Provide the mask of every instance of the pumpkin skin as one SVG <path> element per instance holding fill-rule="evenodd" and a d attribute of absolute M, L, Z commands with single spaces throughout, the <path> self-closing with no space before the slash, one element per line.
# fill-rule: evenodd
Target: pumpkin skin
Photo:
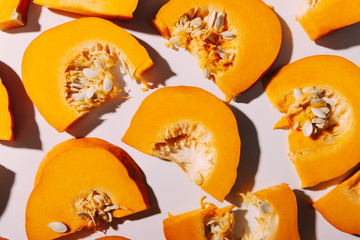
<path fill-rule="evenodd" d="M 185 140 L 196 139 L 197 149 L 188 156 L 185 152 L 185 161 L 191 162 L 192 166 L 200 166 L 195 164 L 202 164 L 201 159 L 206 159 L 201 154 L 208 151 L 214 154 L 212 159 L 213 165 L 211 165 L 200 183 L 193 179 L 201 188 L 219 201 L 223 201 L 226 196 L 235 182 L 240 155 L 240 138 L 238 134 L 238 129 L 235 117 L 229 108 L 220 100 L 213 95 L 199 88 L 182 86 L 175 87 L 167 87 L 159 89 L 148 96 L 142 103 L 132 119 L 130 125 L 122 139 L 123 142 L 146 154 L 147 154 L 175 161 L 171 157 L 165 156 L 157 150 L 157 146 L 163 144 L 174 141 L 185 136 Z M 185 147 L 174 151 L 188 150 Z M 191 169 L 186 172 L 191 178 Z M 186 171 L 183 165 L 177 163 Z M 204 142 L 200 142 L 202 138 L 205 138 Z M 211 146 L 211 151 L 206 147 Z M 201 157 L 197 159 L 198 153 Z M 195 160 L 189 156 L 194 156 Z"/>
<path fill-rule="evenodd" d="M 314 208 L 333 226 L 341 231 L 351 234 L 355 234 L 360 235 L 360 228 L 358 222 L 358 217 L 360 213 L 359 190 L 360 171 L 359 171 L 337 186 L 324 196 L 319 199 L 313 203 Z"/>
<path fill-rule="evenodd" d="M 76 204 L 77 200 L 92 190 L 99 192 L 104 192 L 111 200 L 114 205 L 121 207 L 112 211 L 113 217 L 119 218 L 148 209 L 150 205 L 147 189 L 143 176 L 140 169 L 124 150 L 103 140 L 94 138 L 90 139 L 72 139 L 64 143 L 60 143 L 56 148 L 52 158 L 45 157 L 45 163 L 41 165 L 39 169 L 40 173 L 37 183 L 29 198 L 26 209 L 26 220 L 25 225 L 28 239 L 54 239 L 80 230 L 85 227 L 91 227 L 88 220 L 81 217 L 77 216 Z M 57 233 L 47 226 L 50 222 L 61 222 L 67 226 L 67 231 L 64 233 Z"/>
<path fill-rule="evenodd" d="M 145 71 L 151 67 L 153 63 L 145 49 L 137 41 L 134 37 L 121 28 L 106 20 L 98 18 L 82 18 L 61 25 L 45 31 L 32 41 L 25 51 L 22 63 L 22 77 L 25 89 L 31 99 L 45 120 L 59 132 L 65 131 L 69 127 L 77 120 L 88 112 L 88 110 L 80 111 L 70 104 L 68 100 L 69 89 L 73 89 L 65 76 L 68 72 L 73 60 L 86 49 L 95 46 L 101 45 L 114 47 L 125 59 L 130 75 L 146 84 L 140 75 Z M 102 99 L 106 99 L 114 97 L 115 91 L 113 87 L 108 94 Z M 91 68 L 95 66 L 92 63 Z M 77 101 L 77 97 L 73 99 Z"/>
<path fill-rule="evenodd" d="M 9 97 L 7 91 L 5 87 L 2 83 L 1 78 L 0 80 L 0 140 L 6 140 L 10 141 L 14 140 L 13 127 L 14 124 L 13 119 L 12 113 L 10 109 L 9 101 Z"/>
<path fill-rule="evenodd" d="M 0 3 L 1 7 L 0 16 L 0 30 L 4 30 L 24 26 L 26 22 L 26 16 L 29 0 L 2 0 Z"/>
<path fill-rule="evenodd" d="M 338 129 L 343 128 L 341 133 L 334 137 L 331 130 L 323 132 L 320 136 L 314 137 L 305 137 L 301 131 L 290 130 L 288 138 L 290 151 L 290 157 L 295 166 L 303 187 L 313 186 L 321 182 L 335 178 L 343 174 L 353 167 L 359 162 L 360 150 L 358 147 L 360 136 L 360 111 L 360 104 L 358 100 L 358 93 L 360 90 L 360 68 L 346 59 L 338 56 L 321 55 L 304 58 L 292 63 L 282 68 L 272 79 L 267 85 L 265 90 L 270 101 L 280 112 L 285 113 L 289 107 L 288 99 L 290 99 L 289 94 L 296 88 L 316 86 L 336 92 L 341 100 L 339 104 L 343 104 L 342 111 L 350 111 L 349 115 L 338 124 Z"/>
<path fill-rule="evenodd" d="M 202 240 L 206 240 L 208 239 L 205 233 L 206 232 L 205 225 L 206 220 L 214 216 L 218 216 L 220 217 L 224 215 L 224 213 L 231 212 L 234 207 L 233 205 L 229 206 L 219 209 L 214 205 L 210 204 L 204 208 L 195 210 L 174 216 L 169 213 L 169 217 L 163 220 L 163 227 L 165 238 L 168 240 L 181 240 L 185 239 Z"/>
<path fill-rule="evenodd" d="M 297 19 L 301 25 L 308 35 L 311 40 L 316 40 L 323 36 L 328 34 L 335 30 L 351 25 L 360 21 L 360 2 L 351 0 L 320 0 L 314 7 L 309 9 L 301 16 Z"/>
<path fill-rule="evenodd" d="M 282 32 L 279 20 L 274 12 L 270 7 L 260 0 L 244 0 L 232 1 L 214 0 L 210 1 L 206 0 L 200 0 L 196 1 L 188 0 L 171 0 L 160 9 L 153 21 L 155 27 L 163 37 L 169 40 L 171 38 L 170 34 L 170 30 L 184 14 L 195 8 L 208 8 L 213 9 L 218 12 L 225 12 L 230 25 L 228 30 L 232 32 L 237 36 L 242 36 L 233 38 L 236 57 L 232 67 L 223 73 L 214 80 L 226 97 L 226 101 L 230 101 L 233 97 L 246 90 L 251 86 L 267 72 L 277 57 L 279 52 L 282 40 Z M 187 46 L 186 49 L 193 53 L 195 50 Z"/>
<path fill-rule="evenodd" d="M 109 18 L 114 18 L 126 20 L 131 20 L 133 16 L 132 15 L 136 8 L 139 0 L 105 0 L 101 1 L 81 0 L 60 0 L 62 1 L 54 0 L 34 0 L 34 3 L 45 6 L 50 8 L 70 12 L 77 13 L 85 15 Z"/>

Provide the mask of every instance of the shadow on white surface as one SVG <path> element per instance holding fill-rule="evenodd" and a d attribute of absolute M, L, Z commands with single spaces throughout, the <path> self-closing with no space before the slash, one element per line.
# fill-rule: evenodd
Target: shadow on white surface
<path fill-rule="evenodd" d="M 12 171 L 0 165 L 0 184 L 1 182 L 0 189 L 0 218 L 5 210 L 10 196 L 11 190 L 15 180 L 15 173 Z"/>
<path fill-rule="evenodd" d="M 240 192 L 246 192 L 252 190 L 255 182 L 255 178 L 258 168 L 260 156 L 260 150 L 258 136 L 257 131 L 254 125 L 251 121 L 246 115 L 236 108 L 230 105 L 229 106 L 233 112 L 236 118 L 238 126 L 240 137 L 242 139 L 241 144 L 241 151 L 240 160 L 237 171 L 237 178 L 230 192 L 225 199 L 229 202 L 237 206 L 241 206 L 242 198 L 237 194 Z"/>
<path fill-rule="evenodd" d="M 342 49 L 346 49 L 355 46 L 360 45 L 360 22 L 349 26 L 335 31 L 315 41 L 316 44 L 325 47 L 330 48 L 336 50 Z"/>
<path fill-rule="evenodd" d="M 278 70 L 280 68 L 290 62 L 293 50 L 293 42 L 291 30 L 285 21 L 281 16 L 277 14 L 277 16 L 280 22 L 282 30 L 282 42 L 280 51 L 278 56 L 276 60 L 273 65 L 266 74 L 259 79 L 257 83 L 252 86 L 246 91 L 237 97 L 235 101 L 239 103 L 249 103 L 260 96 L 264 93 L 264 87 L 259 83 L 263 82 L 267 82 Z"/>
<path fill-rule="evenodd" d="M 0 61 L 0 72 L 2 81 L 8 92 L 10 101 L 10 107 L 12 111 L 14 120 L 14 129 L 15 141 L 0 141 L 2 145 L 18 148 L 42 149 L 42 144 L 40 138 L 39 129 L 35 119 L 34 106 L 27 94 L 20 78 L 14 70 L 4 63 Z"/>
<path fill-rule="evenodd" d="M 304 191 L 295 189 L 294 192 L 296 197 L 298 209 L 298 225 L 300 237 L 300 239 L 312 240 L 316 240 L 315 223 L 315 210 L 312 206 L 312 199 L 307 195 L 306 195 Z"/>
<path fill-rule="evenodd" d="M 27 20 L 26 25 L 22 27 L 5 30 L 5 32 L 12 34 L 28 32 L 39 32 L 41 29 L 41 27 L 38 21 L 42 10 L 42 7 L 36 4 L 35 4 L 31 1 L 29 2 L 27 13 Z"/>

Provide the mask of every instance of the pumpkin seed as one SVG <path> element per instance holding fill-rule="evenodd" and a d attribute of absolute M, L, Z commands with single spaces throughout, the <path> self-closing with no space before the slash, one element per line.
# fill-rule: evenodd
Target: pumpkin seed
<path fill-rule="evenodd" d="M 220 35 L 221 35 L 223 39 L 228 39 L 230 40 L 235 38 L 235 34 L 230 31 L 223 31 L 225 32 L 221 32 Z"/>
<path fill-rule="evenodd" d="M 64 223 L 58 222 L 52 222 L 47 225 L 47 226 L 53 230 L 54 231 L 58 233 L 63 233 L 67 232 L 68 228 Z"/>
<path fill-rule="evenodd" d="M 312 123 L 309 121 L 308 121 L 304 124 L 303 128 L 303 132 L 304 136 L 308 137 L 309 136 L 313 133 L 314 128 Z"/>
<path fill-rule="evenodd" d="M 331 99 L 327 97 L 323 97 L 322 99 L 333 108 L 335 106 L 335 102 Z"/>
<path fill-rule="evenodd" d="M 215 29 L 218 33 L 220 30 L 223 26 L 225 17 L 225 13 L 223 12 L 217 16 L 215 23 Z"/>
<path fill-rule="evenodd" d="M 325 124 L 326 123 L 317 123 L 319 124 L 315 124 L 317 128 L 322 129 L 324 128 Z"/>
<path fill-rule="evenodd" d="M 95 92 L 95 90 L 93 86 L 91 86 L 91 87 L 87 89 L 86 94 L 86 98 L 90 99 L 91 98 L 94 96 Z"/>
<path fill-rule="evenodd" d="M 319 109 L 317 108 L 311 108 L 312 113 L 316 116 L 322 118 L 326 118 L 326 114 Z"/>
<path fill-rule="evenodd" d="M 330 109 L 326 107 L 323 107 L 319 109 L 327 115 L 328 113 L 329 115 Z"/>
<path fill-rule="evenodd" d="M 84 68 L 83 71 L 83 73 L 86 77 L 91 78 L 97 78 L 98 76 L 98 75 L 95 71 L 90 68 Z"/>
<path fill-rule="evenodd" d="M 315 118 L 311 120 L 312 123 L 317 124 L 326 123 L 327 120 L 322 118 Z"/>
<path fill-rule="evenodd" d="M 294 96 L 296 100 L 300 99 L 303 94 L 302 95 L 302 91 L 296 88 L 294 90 Z"/>
<path fill-rule="evenodd" d="M 80 89 L 84 88 L 84 85 L 77 83 L 71 83 L 70 86 Z"/>
<path fill-rule="evenodd" d="M 310 104 L 313 104 L 318 103 L 322 101 L 322 99 L 318 98 L 314 98 L 316 99 L 312 99 L 310 102 Z"/>
<path fill-rule="evenodd" d="M 198 28 L 202 26 L 202 21 L 200 17 L 198 17 L 194 19 L 191 21 L 191 26 L 195 28 Z"/>
<path fill-rule="evenodd" d="M 113 86 L 113 81 L 111 80 L 107 77 L 105 77 L 105 79 L 103 81 L 103 87 L 105 91 L 106 92 L 110 92 Z"/>
<path fill-rule="evenodd" d="M 210 76 L 210 72 L 208 67 L 206 67 L 204 73 L 203 74 L 206 79 L 208 79 Z"/>
<path fill-rule="evenodd" d="M 210 15 L 208 21 L 208 25 L 211 29 L 213 26 L 215 21 L 216 15 L 217 14 L 216 11 L 213 10 Z"/>

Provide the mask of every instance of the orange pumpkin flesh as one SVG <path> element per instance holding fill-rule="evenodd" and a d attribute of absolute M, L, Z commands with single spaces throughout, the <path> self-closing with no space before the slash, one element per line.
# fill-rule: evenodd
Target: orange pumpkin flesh
<path fill-rule="evenodd" d="M 177 86 L 179 87 L 166 87 L 158 90 L 148 96 L 143 102 L 131 120 L 130 126 L 123 137 L 122 141 L 144 153 L 173 161 L 179 165 L 188 175 L 191 180 L 198 184 L 201 188 L 219 201 L 223 201 L 235 182 L 240 154 L 240 140 L 236 120 L 230 109 L 220 100 L 213 95 L 199 88 L 193 87 Z"/>
<path fill-rule="evenodd" d="M 360 211 L 359 191 L 360 187 L 360 170 L 358 172 L 345 181 L 340 184 L 320 199 L 313 203 L 314 208 L 321 213 L 321 214 L 328 222 L 341 231 L 351 234 L 355 234 L 360 235 L 359 217 Z"/>
<path fill-rule="evenodd" d="M 131 20 L 133 16 L 132 15 L 136 8 L 139 0 L 104 0 L 100 1 L 82 0 L 34 0 L 34 3 L 48 7 L 54 9 L 87 15 L 91 16 L 95 16 L 109 18 L 115 18 L 127 20 Z"/>
<path fill-rule="evenodd" d="M 9 97 L 7 91 L 5 87 L 2 83 L 0 78 L 0 140 L 10 140 L 10 141 L 14 140 L 13 127 L 13 119 L 9 103 Z"/>
<path fill-rule="evenodd" d="M 360 136 L 360 103 L 357 98 L 360 90 L 360 68 L 351 62 L 341 57 L 321 55 L 309 57 L 299 60 L 284 67 L 278 72 L 268 84 L 265 89 L 271 103 L 280 111 L 286 114 L 274 128 L 288 128 L 292 129 L 289 134 L 290 157 L 294 164 L 304 187 L 312 186 L 324 181 L 332 179 L 345 173 L 359 162 L 360 151 L 358 147 Z M 325 120 L 325 125 L 314 123 L 318 121 L 324 121 L 323 117 L 316 116 L 311 108 L 323 109 L 323 107 L 328 108 Z"/>
<path fill-rule="evenodd" d="M 26 21 L 26 16 L 27 8 L 29 1 L 30 0 L 2 0 L 0 4 L 1 5 L 0 14 L 0 30 L 4 30 L 12 28 L 20 27 L 25 25 Z"/>
<path fill-rule="evenodd" d="M 26 230 L 28 239 L 54 239 L 80 230 L 85 227 L 92 227 L 109 222 L 112 217 L 120 218 L 149 208 L 150 204 L 146 186 L 140 169 L 124 150 L 100 139 L 85 139 L 70 139 L 67 144 L 62 143 L 56 148 L 57 153 L 51 159 L 45 158 L 45 163 L 40 168 L 41 173 L 37 183 L 29 198 L 26 210 Z M 65 224 L 67 232 L 59 233 L 48 226 L 55 223 Z M 99 205 L 92 205 L 91 202 L 97 202 Z M 60 150 L 61 145 L 66 146 Z M 70 141 L 73 146 L 68 146 Z"/>
<path fill-rule="evenodd" d="M 264 189 L 253 193 L 241 194 L 246 204 L 254 204 L 259 210 L 260 216 L 256 219 L 260 226 L 253 235 L 246 236 L 245 239 L 257 239 L 280 240 L 298 240 L 300 239 L 298 231 L 297 216 L 297 204 L 295 195 L 291 189 L 285 184 L 279 185 Z"/>
<path fill-rule="evenodd" d="M 335 30 L 351 25 L 360 21 L 360 2 L 352 0 L 320 0 L 310 1 L 306 0 L 303 8 L 304 12 L 302 15 L 297 18 L 301 25 L 309 36 L 311 40 L 315 40 L 321 37 L 330 33 Z"/>
<path fill-rule="evenodd" d="M 163 227 L 165 238 L 168 240 L 178 240 L 189 239 L 196 240 L 219 239 L 233 239 L 233 235 L 234 217 L 232 210 L 234 206 L 229 206 L 219 209 L 215 205 L 206 203 L 202 205 L 200 209 L 188 212 L 178 215 L 174 216 L 170 214 L 168 218 L 163 220 Z M 217 232 L 213 230 L 217 225 L 221 225 L 219 223 L 221 221 L 222 231 Z M 217 238 L 213 235 L 217 235 Z"/>
<path fill-rule="evenodd" d="M 141 81 L 146 89 L 146 83 L 140 75 L 154 64 L 145 49 L 127 32 L 109 21 L 98 18 L 83 18 L 61 25 L 46 31 L 31 42 L 24 54 L 22 65 L 22 78 L 27 93 L 47 122 L 61 133 L 79 118 L 108 99 L 115 97 L 120 91 L 124 92 L 123 85 L 120 81 L 131 78 L 130 82 Z"/>
<path fill-rule="evenodd" d="M 204 72 L 204 76 L 214 81 L 226 96 L 227 101 L 250 87 L 271 67 L 279 52 L 282 39 L 282 35 L 280 23 L 276 15 L 272 9 L 260 0 L 242 0 L 234 1 L 214 0 L 210 1 L 206 0 L 171 0 L 160 9 L 153 21 L 155 27 L 163 37 L 169 40 L 168 46 L 175 48 L 184 48 L 196 57 L 200 66 Z"/>

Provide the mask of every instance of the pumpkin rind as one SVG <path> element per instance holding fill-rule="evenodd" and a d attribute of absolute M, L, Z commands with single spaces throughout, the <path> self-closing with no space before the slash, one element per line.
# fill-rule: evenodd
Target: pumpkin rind
<path fill-rule="evenodd" d="M 67 101 L 67 90 L 69 86 L 65 74 L 74 58 L 83 52 L 83 50 L 101 44 L 110 45 L 117 49 L 120 53 L 125 58 L 127 66 L 130 68 L 129 73 L 136 78 L 142 80 L 141 74 L 152 66 L 153 63 L 145 49 L 137 42 L 138 41 L 123 29 L 106 20 L 98 18 L 82 18 L 61 25 L 48 30 L 39 35 L 36 39 L 32 41 L 25 51 L 22 63 L 22 75 L 23 81 L 26 91 L 33 102 L 47 122 L 59 132 L 65 131 L 68 127 L 88 111 L 79 111 Z M 104 100 L 114 96 L 110 95 L 103 98 Z M 109 93 L 116 94 L 112 89 Z"/>
<path fill-rule="evenodd" d="M 131 20 L 133 16 L 132 15 L 136 8 L 139 0 L 104 0 L 100 1 L 82 0 L 34 0 L 34 3 L 45 6 L 50 8 L 55 9 L 76 13 L 82 14 L 90 16 L 95 16 L 109 18 L 114 18 L 127 20 Z"/>
<path fill-rule="evenodd" d="M 4 30 L 19 27 L 24 26 L 26 22 L 26 16 L 29 0 L 2 0 L 0 3 L 1 7 L 0 16 L 0 30 Z"/>
<path fill-rule="evenodd" d="M 41 173 L 39 177 L 39 181 L 30 195 L 26 209 L 26 231 L 29 239 L 52 239 L 78 231 L 85 227 L 88 227 L 89 221 L 78 216 L 76 211 L 75 204 L 78 199 L 88 192 L 92 190 L 99 192 L 104 192 L 111 200 L 113 204 L 120 207 L 112 212 L 113 217 L 120 218 L 141 211 L 148 209 L 150 205 L 147 188 L 140 170 L 136 164 L 124 150 L 100 139 L 90 139 L 89 142 L 87 138 L 69 140 L 73 145 L 65 147 L 50 159 L 45 158 L 46 163 L 40 168 Z M 50 222 L 61 222 L 67 226 L 67 231 L 64 233 L 58 233 L 47 227 Z"/>
<path fill-rule="evenodd" d="M 309 9 L 301 16 L 297 18 L 299 22 L 308 35 L 311 40 L 316 40 L 323 36 L 328 34 L 335 30 L 351 25 L 360 21 L 360 2 L 352 0 L 319 0 L 317 4 Z"/>
<path fill-rule="evenodd" d="M 156 150 L 157 144 L 167 142 L 165 135 L 170 134 L 174 140 L 182 136 L 186 137 L 199 129 L 203 129 L 201 135 L 193 138 L 196 140 L 206 136 L 212 140 L 206 140 L 204 144 L 206 146 L 211 145 L 215 164 L 209 168 L 208 174 L 200 185 L 201 188 L 219 201 L 223 201 L 233 185 L 236 178 L 240 154 L 240 140 L 236 120 L 230 109 L 220 100 L 213 95 L 199 88 L 193 87 L 177 86 L 179 87 L 168 87 L 162 88 L 149 95 L 142 103 L 132 119 L 129 127 L 122 139 L 123 142 L 135 148 L 144 153 L 160 157 Z M 180 133 L 185 125 L 187 129 L 193 129 L 186 133 Z M 202 147 L 198 147 L 195 153 Z M 195 164 L 200 161 L 194 161 Z"/>
<path fill-rule="evenodd" d="M 271 67 L 279 52 L 282 40 L 282 34 L 280 22 L 272 9 L 260 0 L 242 0 L 234 1 L 212 0 L 213 1 L 201 0 L 196 1 L 188 0 L 171 0 L 160 9 L 153 21 L 155 27 L 164 38 L 170 40 L 170 28 L 174 26 L 183 15 L 196 8 L 212 9 L 220 13 L 225 12 L 228 19 L 229 27 L 228 31 L 232 32 L 237 36 L 234 40 L 235 52 L 236 57 L 233 66 L 222 73 L 215 79 L 216 83 L 226 96 L 227 102 L 235 96 L 244 91 L 254 84 Z"/>
<path fill-rule="evenodd" d="M 13 117 L 10 109 L 9 98 L 7 91 L 5 87 L 2 83 L 0 78 L 0 140 L 6 140 L 10 141 L 14 140 L 13 127 L 14 123 L 13 122 Z"/>
<path fill-rule="evenodd" d="M 360 90 L 360 68 L 351 62 L 344 58 L 336 56 L 324 55 L 318 55 L 305 58 L 292 63 L 282 68 L 272 79 L 267 85 L 265 89 L 271 103 L 281 112 L 285 113 L 289 107 L 287 99 L 289 99 L 289 94 L 295 89 L 314 86 L 318 86 L 324 89 L 328 89 L 340 96 L 343 110 L 349 112 L 348 116 L 338 124 L 337 129 L 343 128 L 341 133 L 336 136 L 332 136 L 332 130 L 326 131 L 318 137 L 305 137 L 301 131 L 291 130 L 288 137 L 290 152 L 290 157 L 302 182 L 303 187 L 313 186 L 321 182 L 332 179 L 341 175 L 353 167 L 359 162 L 360 150 L 358 147 L 360 136 L 360 111 L 360 103 L 358 100 L 358 94 Z"/>
<path fill-rule="evenodd" d="M 319 199 L 313 203 L 314 208 L 333 226 L 341 231 L 351 234 L 355 234 L 360 235 L 360 230 L 358 216 L 359 218 L 360 210 L 359 192 L 360 184 L 360 171 L 359 171 L 337 186 L 324 196 Z"/>

